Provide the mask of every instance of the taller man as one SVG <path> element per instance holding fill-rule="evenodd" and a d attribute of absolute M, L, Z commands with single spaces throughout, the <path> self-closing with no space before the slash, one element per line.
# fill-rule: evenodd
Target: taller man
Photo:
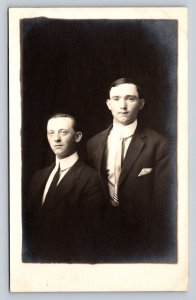
<path fill-rule="evenodd" d="M 106 239 L 105 250 L 106 260 L 114 262 L 133 261 L 160 261 L 170 247 L 168 239 L 169 233 L 169 202 L 168 187 L 169 183 L 168 160 L 169 156 L 167 139 L 162 136 L 153 130 L 142 127 L 137 120 L 138 112 L 143 109 L 145 102 L 142 96 L 140 87 L 135 82 L 127 78 L 121 78 L 112 83 L 109 94 L 110 96 L 106 103 L 113 116 L 113 124 L 107 129 L 91 138 L 88 142 L 87 148 L 88 152 L 89 162 L 94 168 L 98 170 L 101 177 L 108 205 L 107 211 L 106 232 Z"/>

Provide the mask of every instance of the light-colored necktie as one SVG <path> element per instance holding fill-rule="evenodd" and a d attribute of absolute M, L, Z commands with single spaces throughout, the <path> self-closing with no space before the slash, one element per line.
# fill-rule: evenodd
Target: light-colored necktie
<path fill-rule="evenodd" d="M 117 206 L 119 205 L 118 196 L 118 187 L 119 179 L 121 171 L 123 156 L 123 137 L 121 136 L 119 140 L 117 145 L 117 149 L 115 159 L 114 176 L 115 182 L 114 191 L 113 200 L 115 205 Z"/>

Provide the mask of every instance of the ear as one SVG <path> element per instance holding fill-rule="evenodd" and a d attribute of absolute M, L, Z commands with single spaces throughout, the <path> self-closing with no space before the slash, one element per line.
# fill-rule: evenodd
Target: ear
<path fill-rule="evenodd" d="M 82 132 L 78 131 L 80 132 L 76 132 L 75 137 L 75 142 L 80 142 L 82 138 Z"/>
<path fill-rule="evenodd" d="M 111 101 L 112 100 L 108 99 L 106 100 L 106 104 L 109 110 L 111 110 Z"/>
<path fill-rule="evenodd" d="M 140 103 L 139 108 L 139 110 L 142 110 L 145 104 L 145 100 L 142 98 L 143 99 L 139 99 Z"/>

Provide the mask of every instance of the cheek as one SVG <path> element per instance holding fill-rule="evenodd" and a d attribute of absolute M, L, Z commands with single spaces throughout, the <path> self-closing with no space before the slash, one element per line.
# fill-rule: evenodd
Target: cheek
<path fill-rule="evenodd" d="M 50 146 L 52 145 L 52 143 L 51 138 L 48 137 L 47 139 Z"/>
<path fill-rule="evenodd" d="M 118 110 L 118 107 L 117 106 L 113 106 L 111 109 L 112 114 L 116 114 Z"/>
<path fill-rule="evenodd" d="M 139 109 L 139 108 L 138 104 L 135 104 L 131 105 L 130 103 L 129 108 L 130 113 L 134 114 L 137 113 L 138 113 Z"/>
<path fill-rule="evenodd" d="M 64 146 L 68 147 L 72 145 L 74 142 L 73 137 L 68 136 L 64 138 L 63 141 Z"/>

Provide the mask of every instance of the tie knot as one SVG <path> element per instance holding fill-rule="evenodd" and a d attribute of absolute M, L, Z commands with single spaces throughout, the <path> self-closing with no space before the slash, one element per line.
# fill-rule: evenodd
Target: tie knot
<path fill-rule="evenodd" d="M 120 136 L 118 140 L 120 144 L 122 144 L 124 139 L 123 136 Z"/>
<path fill-rule="evenodd" d="M 118 140 L 122 140 L 123 138 L 123 133 L 120 131 L 117 136 Z"/>

